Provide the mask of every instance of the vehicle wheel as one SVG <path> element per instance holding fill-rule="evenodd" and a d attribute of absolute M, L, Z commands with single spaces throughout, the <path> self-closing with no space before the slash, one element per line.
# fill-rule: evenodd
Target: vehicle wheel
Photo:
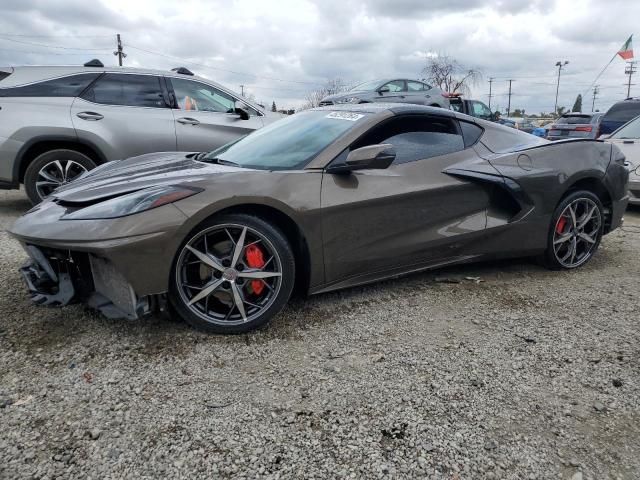
<path fill-rule="evenodd" d="M 588 191 L 575 191 L 562 200 L 554 212 L 548 236 L 548 246 L 543 258 L 545 266 L 552 269 L 573 269 L 584 265 L 595 253 L 600 243 L 603 233 L 604 226 L 603 205 L 597 196 Z"/>
<path fill-rule="evenodd" d="M 210 332 L 230 334 L 244 333 L 264 325 L 284 307 L 290 297 L 295 282 L 295 258 L 287 241 L 279 230 L 262 219 L 247 214 L 232 214 L 213 218 L 193 231 L 176 254 L 171 275 L 169 298 L 179 315 L 196 328 Z"/>
<path fill-rule="evenodd" d="M 40 155 L 32 161 L 26 170 L 24 180 L 25 189 L 28 196 L 32 203 L 36 204 L 49 195 L 57 188 L 73 180 L 87 171 L 96 167 L 96 163 L 87 156 L 77 151 L 65 149 L 59 149 L 46 152 Z"/>

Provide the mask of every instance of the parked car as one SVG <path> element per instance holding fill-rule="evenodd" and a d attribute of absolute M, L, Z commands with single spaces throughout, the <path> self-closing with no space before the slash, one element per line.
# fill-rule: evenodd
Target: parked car
<path fill-rule="evenodd" d="M 535 128 L 538 128 L 528 118 L 514 117 L 502 117 L 497 120 L 497 123 L 528 133 L 532 133 Z"/>
<path fill-rule="evenodd" d="M 282 115 L 268 112 L 237 94 L 210 80 L 194 76 L 188 69 L 180 68 L 170 72 L 117 67 L 105 67 L 97 60 L 83 66 L 13 67 L 0 69 L 0 189 L 18 188 L 22 182 L 31 201 L 36 204 L 56 188 L 104 162 L 159 151 L 201 151 L 213 149 L 263 126 Z"/>
<path fill-rule="evenodd" d="M 598 136 L 612 133 L 634 118 L 640 115 L 640 99 L 634 98 L 630 98 L 616 103 L 605 113 L 600 122 L 600 127 L 598 132 Z"/>
<path fill-rule="evenodd" d="M 599 123 L 604 113 L 583 113 L 571 112 L 563 115 L 554 122 L 550 127 L 547 134 L 547 139 L 552 140 L 557 140 L 571 138 L 586 138 L 595 139 L 598 135 Z"/>
<path fill-rule="evenodd" d="M 449 102 L 440 88 L 429 85 L 421 81 L 408 79 L 382 79 L 363 83 L 356 86 L 346 92 L 325 97 L 320 101 L 319 106 L 325 106 L 339 104 L 352 104 L 376 102 L 399 103 L 407 103 L 445 108 L 449 108 Z"/>
<path fill-rule="evenodd" d="M 629 203 L 636 205 L 640 205 L 640 115 L 614 132 L 613 134 L 603 136 L 606 142 L 616 145 L 624 154 L 630 171 L 629 192 Z"/>
<path fill-rule="evenodd" d="M 451 110 L 462 113 L 485 120 L 492 121 L 494 120 L 494 115 L 486 104 L 478 100 L 463 99 L 461 94 L 457 93 L 448 93 L 450 94 L 445 94 L 449 99 Z"/>
<path fill-rule="evenodd" d="M 265 324 L 285 306 L 293 290 L 314 294 L 354 286 L 421 270 L 500 257 L 537 256 L 551 269 L 575 269 L 593 257 L 603 235 L 619 227 L 626 206 L 628 173 L 620 149 L 602 142 L 552 142 L 449 110 L 422 106 L 361 104 L 326 107 L 303 112 L 274 123 L 234 143 L 205 154 L 159 153 L 104 165 L 65 186 L 15 222 L 10 231 L 30 253 L 31 262 L 21 269 L 33 299 L 40 304 L 61 305 L 74 301 L 82 301 L 112 317 L 134 318 L 164 306 L 167 298 L 179 316 L 196 327 L 220 333 L 241 333 Z"/>

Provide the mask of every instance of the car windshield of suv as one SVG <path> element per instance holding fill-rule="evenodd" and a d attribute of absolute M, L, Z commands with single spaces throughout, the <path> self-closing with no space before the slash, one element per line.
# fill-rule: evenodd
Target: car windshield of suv
<path fill-rule="evenodd" d="M 302 168 L 330 144 L 356 125 L 367 114 L 345 111 L 309 111 L 296 114 L 273 123 L 254 132 L 238 141 L 224 146 L 204 156 L 201 160 L 218 162 L 250 168 L 269 170 L 289 170 Z"/>
<path fill-rule="evenodd" d="M 615 133 L 611 135 L 611 138 L 618 139 L 640 139 L 640 116 L 639 116 L 619 129 Z"/>
<path fill-rule="evenodd" d="M 378 89 L 382 83 L 381 80 L 375 80 L 373 81 L 365 82 L 358 85 L 350 89 L 350 91 L 374 91 Z"/>
<path fill-rule="evenodd" d="M 590 123 L 592 115 L 566 115 L 568 116 L 563 116 L 558 119 L 556 123 L 559 124 L 586 124 Z"/>

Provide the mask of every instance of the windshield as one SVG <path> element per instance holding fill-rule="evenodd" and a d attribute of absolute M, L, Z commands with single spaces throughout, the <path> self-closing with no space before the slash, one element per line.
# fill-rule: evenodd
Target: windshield
<path fill-rule="evenodd" d="M 228 144 L 206 155 L 202 160 L 214 160 L 227 162 L 248 168 L 271 170 L 286 170 L 302 168 L 325 148 L 352 127 L 367 114 L 344 111 L 308 111 L 299 113 L 273 123 L 268 126 L 256 131 L 234 143 Z"/>
<path fill-rule="evenodd" d="M 377 90 L 378 87 L 380 87 L 382 81 L 380 80 L 372 80 L 374 81 L 365 82 L 355 86 L 355 87 L 351 88 L 350 91 L 372 91 Z"/>
<path fill-rule="evenodd" d="M 613 134 L 612 133 L 611 138 L 620 139 L 636 139 L 640 138 L 640 117 L 638 117 L 622 127 Z"/>

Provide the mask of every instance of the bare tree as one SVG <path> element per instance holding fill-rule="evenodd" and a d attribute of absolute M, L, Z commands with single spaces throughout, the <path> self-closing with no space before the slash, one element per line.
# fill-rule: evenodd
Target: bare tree
<path fill-rule="evenodd" d="M 460 64 L 458 61 L 447 55 L 434 55 L 428 57 L 426 65 L 423 71 L 426 80 L 446 92 L 454 93 L 455 92 L 466 94 L 470 94 L 470 87 L 479 83 L 482 79 L 482 73 L 479 69 L 473 68 L 468 68 Z"/>
<path fill-rule="evenodd" d="M 328 96 L 348 91 L 349 87 L 341 78 L 336 78 L 327 81 L 325 85 L 318 89 L 312 91 L 306 94 L 305 97 L 306 103 L 299 110 L 303 110 L 317 107 L 322 99 Z"/>

